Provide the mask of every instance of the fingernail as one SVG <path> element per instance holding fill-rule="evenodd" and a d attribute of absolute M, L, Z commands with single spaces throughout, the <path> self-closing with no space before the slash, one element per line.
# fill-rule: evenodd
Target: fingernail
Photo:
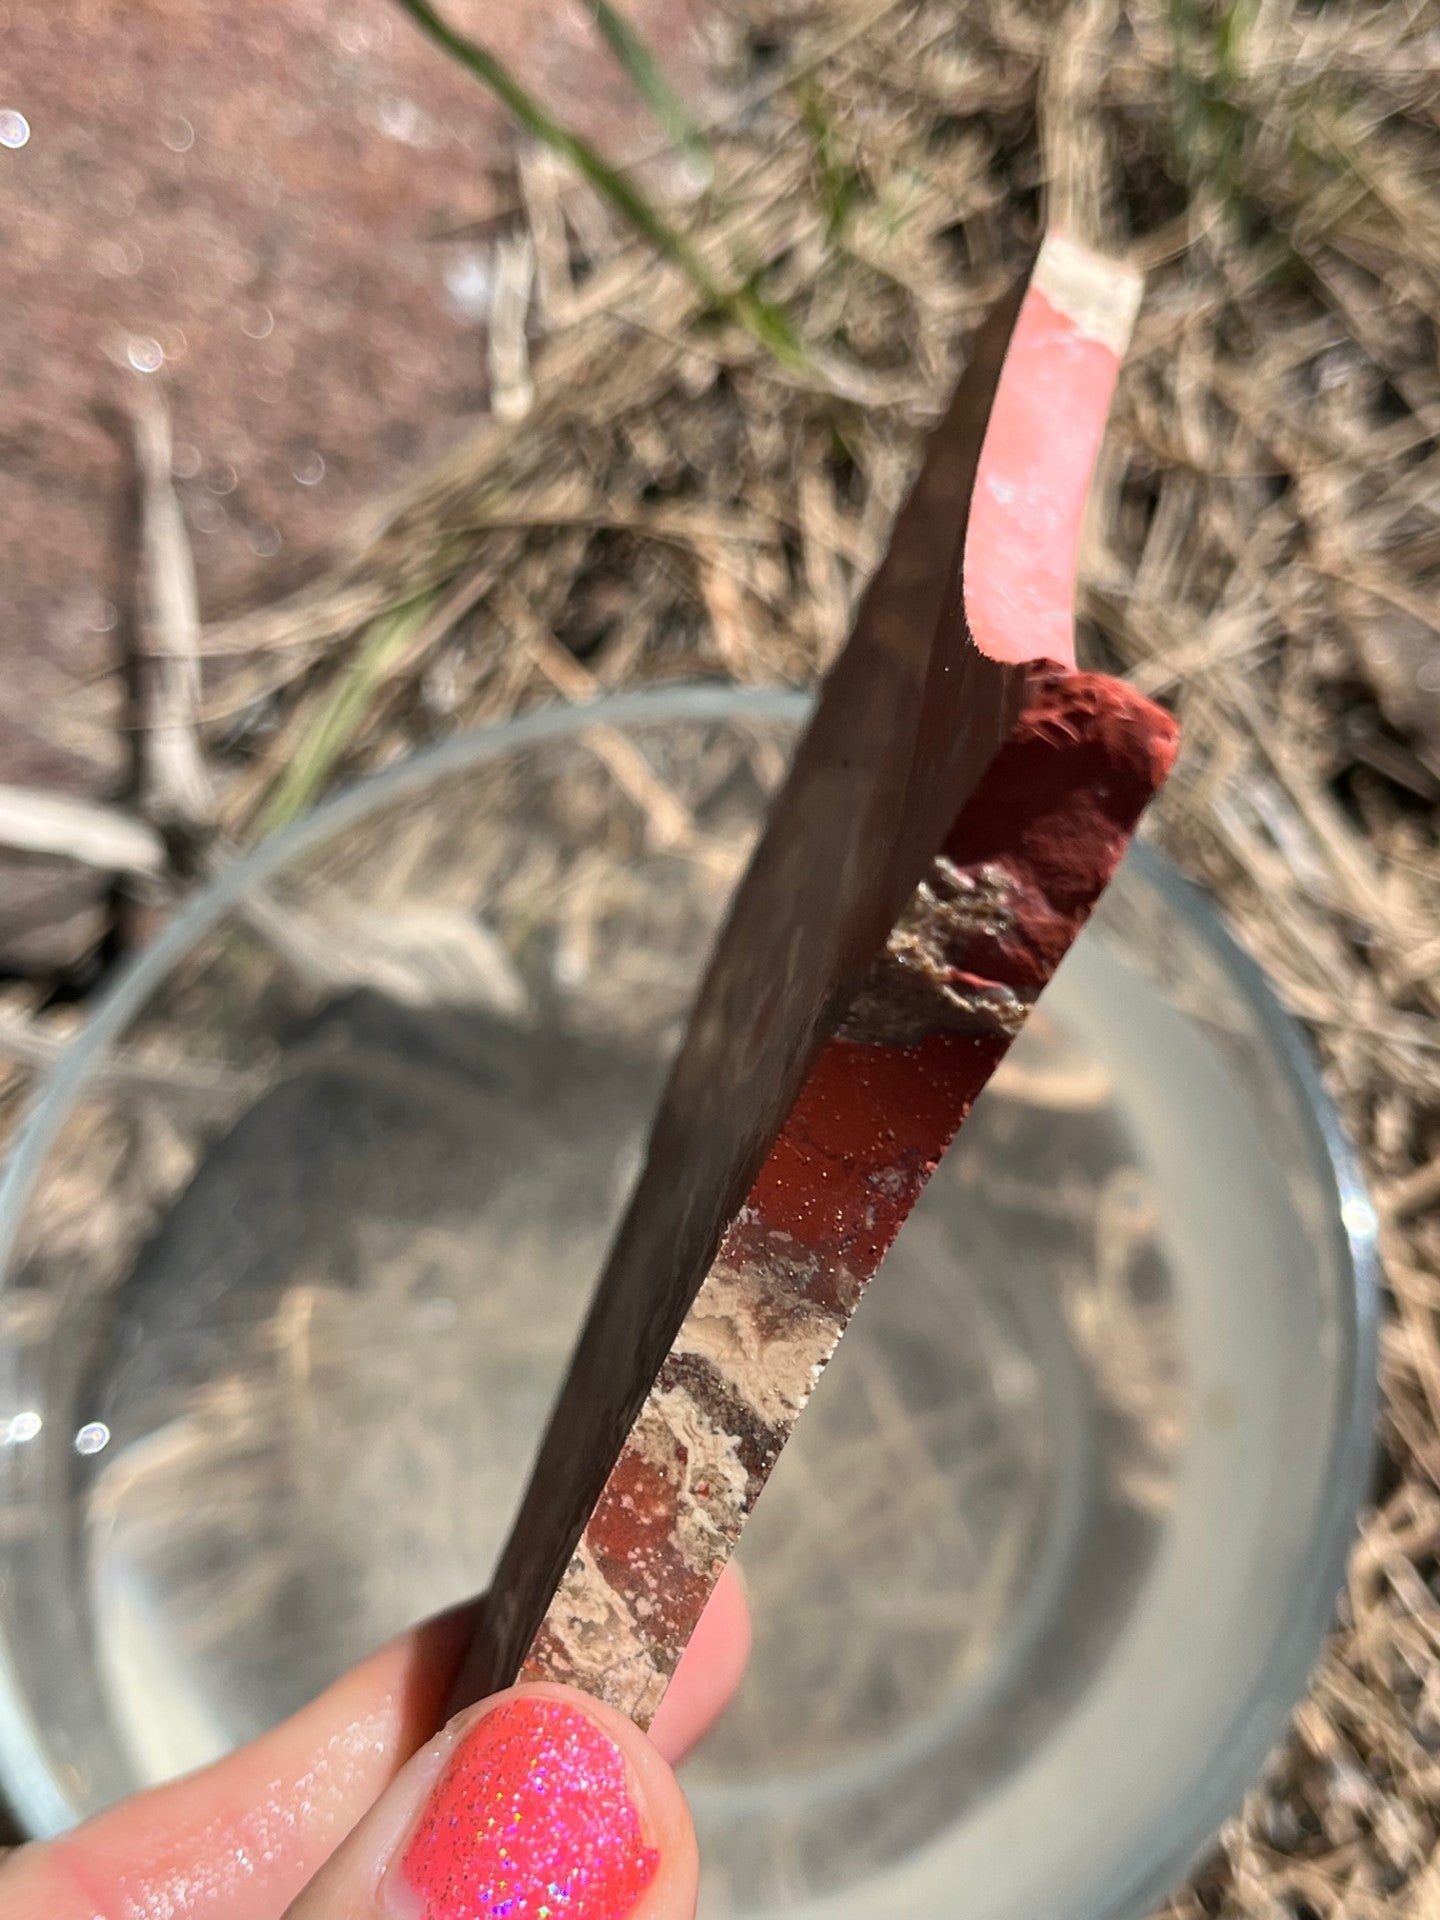
<path fill-rule="evenodd" d="M 624 1920 L 654 1879 L 660 1852 L 647 1843 L 621 1749 L 586 1713 L 560 1700 L 519 1696 L 496 1706 L 468 1731 L 438 1782 L 400 1861 L 400 1875 L 415 1904 L 418 1920 Z"/>

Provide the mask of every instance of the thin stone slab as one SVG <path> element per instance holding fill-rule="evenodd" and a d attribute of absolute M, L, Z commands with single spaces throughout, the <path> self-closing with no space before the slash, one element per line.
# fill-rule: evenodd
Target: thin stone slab
<path fill-rule="evenodd" d="M 1137 299 L 1134 278 L 1063 239 L 1047 241 L 1033 274 L 1000 303 L 972 342 L 963 375 L 798 753 L 714 954 L 652 1134 L 648 1160 L 605 1270 L 457 1691 L 462 1702 L 523 1676 L 578 1684 L 647 1724 L 769 1472 L 864 1290 L 932 1171 L 1113 873 L 1176 748 L 1173 721 L 1123 684 L 1074 671 L 1072 603 L 1085 494 Z M 1049 391 L 1057 430 L 1047 452 L 1034 444 L 1044 425 L 1016 388 Z"/>

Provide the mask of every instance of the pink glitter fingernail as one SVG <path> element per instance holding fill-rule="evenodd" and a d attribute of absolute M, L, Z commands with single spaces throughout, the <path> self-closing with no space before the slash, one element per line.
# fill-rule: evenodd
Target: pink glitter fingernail
<path fill-rule="evenodd" d="M 405 1883 L 418 1900 L 420 1920 L 624 1920 L 655 1877 L 660 1854 L 645 1842 L 620 1748 L 584 1713 L 557 1699 L 517 1697 L 488 1713 L 466 1736 L 434 1791 L 400 1865 Z"/>

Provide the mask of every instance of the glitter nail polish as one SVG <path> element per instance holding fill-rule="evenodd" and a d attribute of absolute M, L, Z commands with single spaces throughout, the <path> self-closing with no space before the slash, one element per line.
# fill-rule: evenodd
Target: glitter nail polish
<path fill-rule="evenodd" d="M 495 1708 L 468 1733 L 438 1783 L 402 1858 L 400 1874 L 417 1903 L 419 1920 L 623 1920 L 651 1883 L 658 1867 L 658 1851 L 646 1843 L 619 1747 L 586 1714 L 557 1699 L 517 1697 Z"/>

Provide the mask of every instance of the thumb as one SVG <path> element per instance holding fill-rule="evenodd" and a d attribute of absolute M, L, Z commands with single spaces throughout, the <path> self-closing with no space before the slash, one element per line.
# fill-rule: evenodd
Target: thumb
<path fill-rule="evenodd" d="M 675 1777 L 655 1746 L 622 1715 L 576 1691 L 551 1684 L 510 1689 L 468 1709 L 407 1763 L 375 1806 L 292 1906 L 286 1920 L 633 1920 L 692 1920 L 697 1892 L 697 1857 L 689 1814 Z"/>

